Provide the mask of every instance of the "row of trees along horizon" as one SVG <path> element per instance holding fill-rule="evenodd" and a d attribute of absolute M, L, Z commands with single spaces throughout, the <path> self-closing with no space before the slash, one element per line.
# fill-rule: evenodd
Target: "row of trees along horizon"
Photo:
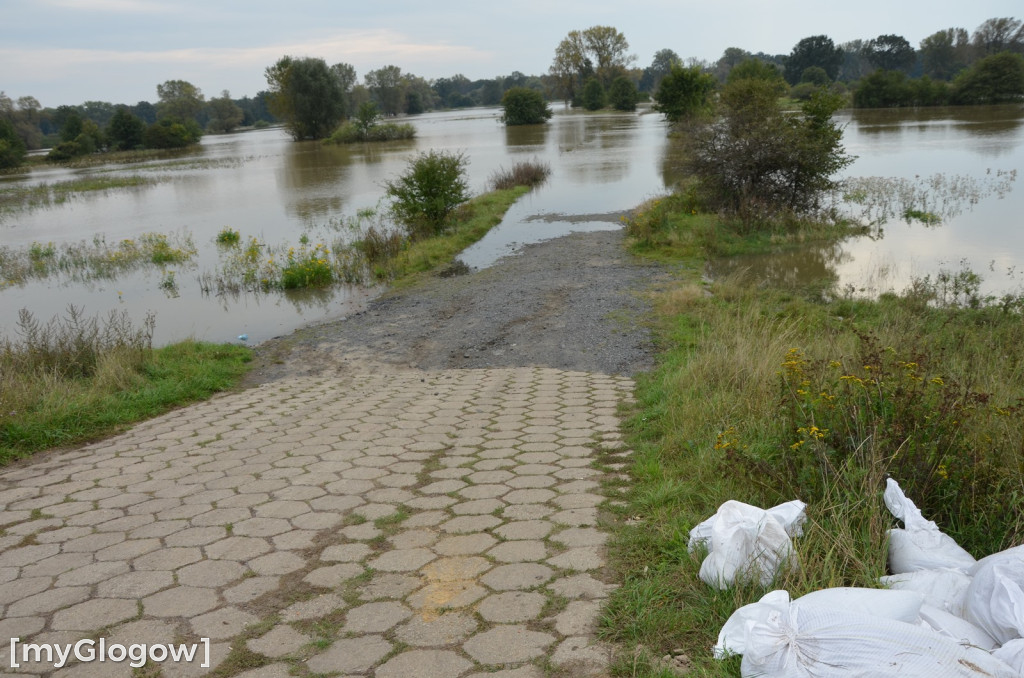
<path fill-rule="evenodd" d="M 207 100 L 199 88 L 184 80 L 171 80 L 157 86 L 158 102 L 141 101 L 133 105 L 94 101 L 43 109 L 32 95 L 13 100 L 0 91 L 0 168 L 20 165 L 25 151 L 51 147 L 51 159 L 59 161 L 98 151 L 178 147 L 197 142 L 203 133 L 227 133 L 239 128 L 285 123 L 296 139 L 327 137 L 341 122 L 354 116 L 365 102 L 373 102 L 382 116 L 413 115 L 431 110 L 500 105 L 505 92 L 520 87 L 539 92 L 547 99 L 596 110 L 610 104 L 631 111 L 637 102 L 650 98 L 674 67 L 698 68 L 725 83 L 734 68 L 751 61 L 768 77 L 778 77 L 781 94 L 804 100 L 822 86 L 850 96 L 853 106 L 872 107 L 999 103 L 1024 99 L 1024 22 L 1010 16 L 986 20 L 971 33 L 963 28 L 946 28 L 927 36 L 915 50 L 904 37 L 890 34 L 836 45 L 826 34 L 801 39 L 788 55 L 754 53 L 730 46 L 716 62 L 682 58 L 669 48 L 658 50 L 649 66 L 639 69 L 626 37 L 612 26 L 598 26 L 571 32 L 557 47 L 548 74 L 530 76 L 517 71 L 497 78 L 471 80 L 460 74 L 430 81 L 390 65 L 368 72 L 360 85 L 354 66 L 343 63 L 328 66 L 323 59 L 284 57 L 265 71 L 269 87 L 252 97 L 232 98 L 228 90 Z M 307 93 L 316 91 L 314 111 L 299 111 L 297 102 Z M 316 118 L 317 124 L 295 124 L 297 118 Z"/>

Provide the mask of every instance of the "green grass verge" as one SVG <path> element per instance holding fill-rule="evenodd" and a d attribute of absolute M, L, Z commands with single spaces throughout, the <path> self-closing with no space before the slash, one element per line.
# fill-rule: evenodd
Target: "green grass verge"
<path fill-rule="evenodd" d="M 652 292 L 659 359 L 657 368 L 637 378 L 637 405 L 627 424 L 633 483 L 621 515 L 632 519 L 616 531 L 610 550 L 623 584 L 613 595 L 602 620 L 601 634 L 623 648 L 614 676 L 674 676 L 657 658 L 681 650 L 692 660 L 694 676 L 739 676 L 739 661 L 714 661 L 710 651 L 731 612 L 778 587 L 796 596 L 831 586 L 878 587 L 877 578 L 886 573 L 886 530 L 895 525 L 881 501 L 885 475 L 892 474 L 927 516 L 977 557 L 1024 541 L 1024 463 L 1019 444 L 1024 437 L 1024 328 L 1019 313 L 1006 306 L 937 305 L 938 291 L 925 285 L 874 301 L 840 297 L 823 302 L 819 287 L 806 290 L 765 289 L 733 280 L 702 282 L 703 260 L 711 253 L 790 247 L 814 235 L 810 229 L 742 237 L 713 217 L 681 210 L 669 200 L 669 208 L 646 206 L 637 213 L 654 227 L 629 223 L 636 252 L 675 264 L 676 280 Z M 730 498 L 766 508 L 796 497 L 809 503 L 805 537 L 796 540 L 801 569 L 781 575 L 770 587 L 747 583 L 722 592 L 712 589 L 697 577 L 703 555 L 687 553 L 688 532 Z"/>
<path fill-rule="evenodd" d="M 382 280 L 390 280 L 393 287 L 402 288 L 412 285 L 425 274 L 452 263 L 458 253 L 479 240 L 492 228 L 500 223 L 506 212 L 519 198 L 531 189 L 523 185 L 514 188 L 492 191 L 471 199 L 455 211 L 451 224 L 441 235 L 413 241 L 394 256 L 374 263 L 373 275 Z"/>
<path fill-rule="evenodd" d="M 109 371 L 102 371 L 92 378 L 51 380 L 37 385 L 42 387 L 31 406 L 16 412 L 4 412 L 0 420 L 0 465 L 36 452 L 59 446 L 81 444 L 122 430 L 128 425 L 157 415 L 176 407 L 204 399 L 217 391 L 232 387 L 248 369 L 250 351 L 246 347 L 187 341 L 154 350 L 140 371 L 111 378 Z"/>

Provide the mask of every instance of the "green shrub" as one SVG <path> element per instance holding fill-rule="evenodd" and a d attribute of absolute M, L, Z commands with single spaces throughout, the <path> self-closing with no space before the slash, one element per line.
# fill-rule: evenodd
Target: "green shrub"
<path fill-rule="evenodd" d="M 241 239 L 241 236 L 239 232 L 229 227 L 223 227 L 216 237 L 216 241 L 218 244 L 231 245 L 235 245 L 239 243 Z"/>
<path fill-rule="evenodd" d="M 595 111 L 604 108 L 607 102 L 605 90 L 601 83 L 595 78 L 591 78 L 585 83 L 582 93 L 582 105 L 586 110 Z"/>
<path fill-rule="evenodd" d="M 513 87 L 506 91 L 502 98 L 501 103 L 503 114 L 500 119 L 505 125 L 511 126 L 535 124 L 543 123 L 552 117 L 553 113 L 541 93 L 535 90 L 523 87 Z"/>
<path fill-rule="evenodd" d="M 445 227 L 448 217 L 455 208 L 469 199 L 468 186 L 465 175 L 468 162 L 464 154 L 432 150 L 421 154 L 410 161 L 406 171 L 396 179 L 385 183 L 386 193 L 392 200 L 392 213 L 414 239 L 439 234 Z"/>
<path fill-rule="evenodd" d="M 281 286 L 285 289 L 298 289 L 310 287 L 324 287 L 330 285 L 334 279 L 334 270 L 330 260 L 330 250 L 322 244 L 318 244 L 311 249 L 307 249 L 304 245 L 297 253 L 294 248 L 290 248 L 287 257 L 287 261 L 281 271 Z"/>
<path fill-rule="evenodd" d="M 0 169 L 17 167 L 22 163 L 26 154 L 26 148 L 24 142 L 17 133 L 13 125 L 7 120 L 0 118 Z"/>
<path fill-rule="evenodd" d="M 350 121 L 341 125 L 332 133 L 326 142 L 338 144 L 366 142 L 378 142 L 411 139 L 416 137 L 416 128 L 410 124 L 398 124 L 394 123 L 376 124 L 367 129 L 363 129 L 354 122 Z"/>
<path fill-rule="evenodd" d="M 616 110 L 623 111 L 633 111 L 636 109 L 637 95 L 637 90 L 632 81 L 624 76 L 618 76 L 612 83 L 608 91 L 608 98 L 610 103 Z"/>
<path fill-rule="evenodd" d="M 551 173 L 550 165 L 535 160 L 516 163 L 511 169 L 500 168 L 491 175 L 488 183 L 496 190 L 502 190 L 521 186 L 534 187 L 543 183 Z"/>

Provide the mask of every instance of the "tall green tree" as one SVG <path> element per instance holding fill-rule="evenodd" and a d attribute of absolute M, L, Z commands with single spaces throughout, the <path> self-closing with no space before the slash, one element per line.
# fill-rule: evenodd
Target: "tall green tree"
<path fill-rule="evenodd" d="M 867 58 L 875 68 L 884 70 L 908 72 L 914 65 L 916 58 L 916 52 L 910 44 L 904 37 L 892 34 L 878 36 L 868 42 L 865 50 Z"/>
<path fill-rule="evenodd" d="M 196 120 L 204 106 L 204 96 L 199 88 L 184 80 L 170 80 L 156 86 L 160 102 L 156 104 L 158 119 L 168 119 L 180 121 Z"/>
<path fill-rule="evenodd" d="M 638 93 L 636 86 L 630 79 L 624 76 L 620 76 L 613 81 L 611 86 L 608 91 L 608 100 L 612 107 L 620 111 L 635 111 Z"/>
<path fill-rule="evenodd" d="M 329 68 L 323 59 L 307 57 L 299 58 L 284 56 L 265 70 L 269 94 L 268 104 L 272 113 L 283 122 L 295 140 L 324 138 L 330 134 L 344 118 L 346 113 L 345 93 L 339 69 Z"/>
<path fill-rule="evenodd" d="M 401 69 L 394 65 L 390 65 L 368 72 L 364 77 L 365 82 L 382 113 L 387 116 L 398 115 L 404 111 L 405 94 Z"/>
<path fill-rule="evenodd" d="M 715 88 L 715 77 L 697 66 L 685 67 L 674 63 L 668 75 L 663 78 L 654 96 L 655 104 L 654 109 L 664 114 L 668 121 L 675 123 L 704 114 L 708 111 L 710 96 Z"/>
<path fill-rule="evenodd" d="M 1024 56 L 1008 52 L 1000 52 L 978 61 L 954 80 L 952 99 L 954 104 L 991 104 L 1017 102 L 1024 99 Z"/>
<path fill-rule="evenodd" d="M 843 61 L 843 53 L 827 35 L 818 35 L 805 38 L 797 43 L 786 60 L 784 77 L 792 85 L 798 84 L 801 80 L 804 71 L 808 68 L 816 66 L 824 69 L 830 80 L 835 80 Z"/>
<path fill-rule="evenodd" d="M 215 133 L 227 133 L 232 131 L 240 125 L 244 118 L 244 112 L 231 98 L 228 90 L 223 90 L 220 97 L 211 99 L 208 104 L 209 112 L 209 120 L 206 128 Z"/>
<path fill-rule="evenodd" d="M 948 28 L 934 33 L 923 39 L 920 44 L 920 52 L 924 74 L 933 78 L 947 81 L 951 79 L 968 65 L 970 58 L 970 42 L 968 32 L 962 28 Z"/>
<path fill-rule="evenodd" d="M 555 49 L 555 56 L 549 71 L 558 91 L 567 103 L 571 102 L 576 106 L 584 81 L 594 74 L 594 67 L 581 31 L 571 31 L 560 43 Z"/>
<path fill-rule="evenodd" d="M 146 125 L 140 118 L 132 114 L 127 106 L 119 106 L 113 116 L 105 130 L 108 146 L 113 150 L 131 150 L 142 146 Z"/>
<path fill-rule="evenodd" d="M 628 54 L 629 44 L 623 33 L 610 26 L 593 26 L 583 31 L 582 35 L 585 46 L 591 56 L 596 67 L 596 76 L 600 81 L 603 88 L 607 89 L 615 77 L 622 75 L 627 67 L 635 61 L 636 57 Z"/>
<path fill-rule="evenodd" d="M 843 61 L 837 77 L 837 81 L 850 82 L 857 81 L 872 72 L 874 68 L 868 58 L 867 50 L 868 42 L 858 39 L 838 45 L 843 54 Z"/>
<path fill-rule="evenodd" d="M 666 48 L 657 51 L 653 57 L 651 65 L 644 69 L 641 79 L 639 90 L 647 92 L 651 92 L 655 91 L 660 83 L 662 78 L 670 72 L 673 64 L 681 64 L 682 60 L 676 52 Z"/>
<path fill-rule="evenodd" d="M 976 29 L 972 37 L 972 43 L 978 59 L 1005 51 L 1019 54 L 1024 53 L 1024 22 L 1012 17 L 1002 17 L 988 19 Z"/>
<path fill-rule="evenodd" d="M 20 166 L 23 161 L 26 154 L 25 144 L 17 133 L 13 124 L 8 120 L 0 116 L 0 169 L 12 168 Z"/>
<path fill-rule="evenodd" d="M 779 96 L 785 93 L 788 88 L 781 70 L 774 64 L 754 58 L 749 58 L 731 69 L 727 78 L 729 84 L 744 79 L 754 79 L 766 81 L 772 85 Z"/>

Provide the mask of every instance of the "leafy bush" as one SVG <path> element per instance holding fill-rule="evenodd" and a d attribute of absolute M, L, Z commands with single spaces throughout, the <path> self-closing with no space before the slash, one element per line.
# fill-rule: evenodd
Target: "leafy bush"
<path fill-rule="evenodd" d="M 310 287 L 324 287 L 330 285 L 334 279 L 334 270 L 329 257 L 330 253 L 329 249 L 321 243 L 310 249 L 303 245 L 298 252 L 293 248 L 289 249 L 286 262 L 281 271 L 281 286 L 285 289 L 298 289 Z"/>
<path fill-rule="evenodd" d="M 380 142 L 415 138 L 416 134 L 415 126 L 408 124 L 400 124 L 394 123 L 376 124 L 366 129 L 361 129 L 357 123 L 350 121 L 339 126 L 328 138 L 328 142 L 337 144 L 367 142 Z"/>
<path fill-rule="evenodd" d="M 218 244 L 231 245 L 235 245 L 239 243 L 241 239 L 241 236 L 239 232 L 229 227 L 223 227 L 216 237 L 216 241 Z"/>
<path fill-rule="evenodd" d="M 508 126 L 540 124 L 551 118 L 553 114 L 542 94 L 538 91 L 523 87 L 513 87 L 506 91 L 502 98 L 501 103 L 503 110 L 501 121 Z"/>
<path fill-rule="evenodd" d="M 608 91 L 608 98 L 610 103 L 616 110 L 623 111 L 633 111 L 636 109 L 637 95 L 637 90 L 633 82 L 624 76 L 620 76 L 613 81 Z"/>
<path fill-rule="evenodd" d="M 398 221 L 403 224 L 414 239 L 438 234 L 443 231 L 450 213 L 458 206 L 469 199 L 468 186 L 465 175 L 465 169 L 468 162 L 464 154 L 432 150 L 421 154 L 410 161 L 406 171 L 396 179 L 385 183 L 386 193 L 392 200 L 392 211 Z"/>
<path fill-rule="evenodd" d="M 198 142 L 203 134 L 196 121 L 179 122 L 168 119 L 163 119 L 147 127 L 143 135 L 143 143 L 148 148 L 182 148 Z"/>
<path fill-rule="evenodd" d="M 584 86 L 582 93 L 582 102 L 583 106 L 586 110 L 595 111 L 604 108 L 606 104 L 606 95 L 603 85 L 595 78 L 590 78 Z"/>
<path fill-rule="evenodd" d="M 986 57 L 977 62 L 969 69 L 958 76 L 954 82 L 952 98 L 954 104 L 992 104 L 1024 100 L 1024 56 L 1008 52 L 1003 52 Z"/>
<path fill-rule="evenodd" d="M 727 84 L 720 97 L 721 115 L 717 120 L 695 130 L 692 135 L 689 162 L 691 172 L 698 178 L 701 196 L 709 207 L 738 215 L 745 226 L 750 227 L 777 214 L 810 212 L 817 208 L 823 195 L 835 186 L 832 176 L 852 161 L 841 145 L 842 130 L 832 120 L 831 115 L 842 103 L 841 97 L 820 91 L 802 106 L 802 115 L 787 114 L 779 108 L 774 87 L 768 81 L 749 79 Z"/>
<path fill-rule="evenodd" d="M 24 142 L 17 133 L 13 125 L 7 120 L 0 118 L 0 169 L 17 167 L 22 163 L 26 154 L 26 148 Z"/>
<path fill-rule="evenodd" d="M 488 183 L 496 190 L 510 189 L 519 186 L 533 187 L 544 183 L 552 171 L 549 164 L 536 161 L 524 161 L 515 164 L 511 169 L 500 168 L 491 175 Z"/>
<path fill-rule="evenodd" d="M 662 79 L 654 96 L 655 102 L 654 109 L 664 114 L 667 120 L 673 123 L 700 116 L 708 111 L 710 96 L 715 88 L 715 77 L 704 72 L 698 67 L 685 68 L 674 62 L 669 73 Z"/>

